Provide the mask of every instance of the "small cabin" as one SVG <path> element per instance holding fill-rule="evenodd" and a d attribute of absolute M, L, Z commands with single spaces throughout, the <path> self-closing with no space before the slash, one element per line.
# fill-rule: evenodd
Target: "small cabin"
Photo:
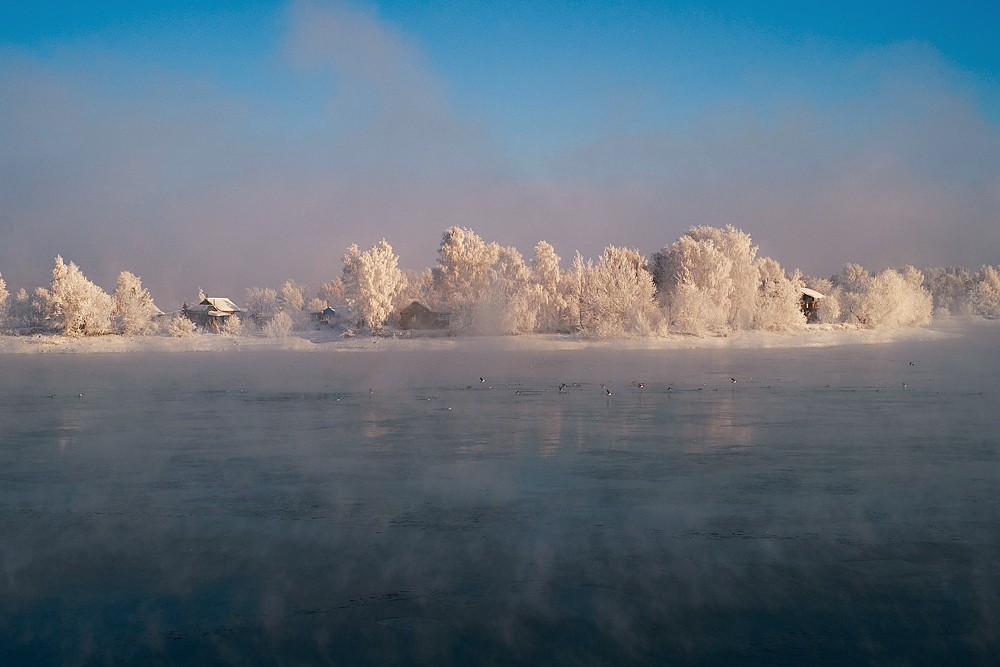
<path fill-rule="evenodd" d="M 229 318 L 244 311 L 229 299 L 224 297 L 207 297 L 197 305 L 190 306 L 185 303 L 181 313 L 197 325 L 209 331 L 218 332 Z"/>
<path fill-rule="evenodd" d="M 399 312 L 399 328 L 405 330 L 438 330 L 447 329 L 450 323 L 449 313 L 434 312 L 419 302 L 415 301 Z"/>
<path fill-rule="evenodd" d="M 325 325 L 330 325 L 336 322 L 338 318 L 338 311 L 330 305 L 321 310 L 313 313 L 313 319 L 320 324 Z"/>
<path fill-rule="evenodd" d="M 328 305 L 322 310 L 311 313 L 313 320 L 320 325 L 335 327 L 345 324 L 350 321 L 351 315 L 351 311 L 349 307 L 345 305 L 338 305 L 332 306 Z"/>
<path fill-rule="evenodd" d="M 815 322 L 817 318 L 817 309 L 819 300 L 825 297 L 824 295 L 814 290 L 802 287 L 801 290 L 801 300 L 800 302 L 802 311 L 806 318 L 807 323 Z"/>

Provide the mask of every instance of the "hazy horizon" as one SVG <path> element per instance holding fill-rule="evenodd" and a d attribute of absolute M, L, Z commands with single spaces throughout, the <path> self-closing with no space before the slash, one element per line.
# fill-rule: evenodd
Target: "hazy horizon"
<path fill-rule="evenodd" d="M 738 226 L 784 267 L 826 277 L 850 261 L 875 269 L 898 265 L 970 267 L 1000 263 L 1000 54 L 991 35 L 999 10 L 988 3 L 932 4 L 900 11 L 895 3 L 839 5 L 835 8 L 706 6 L 686 2 L 498 8 L 486 3 L 439 3 L 427 8 L 396 2 L 224 2 L 211 9 L 185 0 L 129 6 L 54 2 L 0 8 L 0 80 L 6 92 L 0 118 L 0 271 L 10 287 L 47 285 L 54 256 L 61 255 L 107 290 L 122 269 L 137 273 L 161 305 L 205 291 L 240 298 L 246 286 L 279 286 L 287 277 L 315 289 L 338 275 L 346 247 L 388 239 L 408 270 L 433 266 L 442 231 L 453 225 L 472 228 L 486 240 L 515 246 L 527 257 L 538 240 L 550 241 L 566 266 L 576 251 L 593 258 L 608 244 L 636 247 L 646 256 L 671 243 L 692 225 Z"/>

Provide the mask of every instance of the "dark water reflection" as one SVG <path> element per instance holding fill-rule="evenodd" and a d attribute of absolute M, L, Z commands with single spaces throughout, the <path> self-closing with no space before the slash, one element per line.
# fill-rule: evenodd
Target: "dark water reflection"
<path fill-rule="evenodd" d="M 283 664 L 710 664 L 993 663 L 1000 649 L 1000 436 L 1000 355 L 996 330 L 984 326 L 957 342 L 789 351 L 577 351 L 483 354 L 481 350 L 356 354 L 250 353 L 144 356 L 6 356 L 0 388 L 0 660 L 3 664 L 180 663 Z"/>

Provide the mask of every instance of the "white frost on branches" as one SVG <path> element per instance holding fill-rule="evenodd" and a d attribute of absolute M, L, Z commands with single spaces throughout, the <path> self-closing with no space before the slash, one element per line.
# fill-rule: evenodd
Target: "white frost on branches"
<path fill-rule="evenodd" d="M 376 332 L 382 328 L 393 309 L 395 300 L 405 287 L 405 277 L 398 265 L 398 259 L 389 243 L 383 239 L 364 252 L 360 251 L 356 244 L 352 244 L 343 258 L 342 280 L 346 299 L 359 324 Z"/>
<path fill-rule="evenodd" d="M 5 330 L 8 320 L 8 309 L 9 293 L 5 281 L 0 273 L 0 331 Z"/>
<path fill-rule="evenodd" d="M 535 318 L 537 330 L 543 332 L 554 332 L 568 326 L 568 306 L 565 287 L 561 278 L 560 259 L 552 245 L 545 241 L 541 241 L 536 244 L 531 269 L 532 279 L 535 286 L 534 301 L 536 312 Z"/>
<path fill-rule="evenodd" d="M 268 288 L 252 287 L 245 290 L 245 312 L 252 323 L 261 329 L 265 326 L 281 311 L 277 293 L 274 289 Z"/>
<path fill-rule="evenodd" d="M 288 279 L 283 284 L 279 296 L 283 311 L 287 313 L 293 319 L 301 314 L 305 305 L 308 288 L 298 285 L 293 279 Z"/>
<path fill-rule="evenodd" d="M 67 336 L 99 335 L 109 333 L 111 326 L 112 298 L 98 286 L 88 280 L 73 262 L 65 263 L 61 256 L 57 256 L 53 267 L 51 287 L 45 292 L 46 318 L 56 330 Z"/>
<path fill-rule="evenodd" d="M 162 312 L 155 306 L 151 294 L 141 285 L 141 278 L 127 271 L 122 271 L 119 276 L 116 290 L 113 296 L 113 302 L 111 316 L 114 329 L 117 333 L 125 335 L 145 335 L 154 331 L 153 318 Z"/>
<path fill-rule="evenodd" d="M 701 334 L 709 333 L 724 334 L 732 331 L 751 328 L 770 330 L 784 330 L 805 324 L 800 304 L 802 280 L 798 275 L 788 276 L 774 259 L 757 257 L 758 247 L 753 244 L 749 234 L 730 225 L 723 229 L 708 226 L 692 227 L 670 246 L 654 254 L 652 259 L 653 271 L 659 301 L 666 312 L 673 329 L 684 333 Z"/>
<path fill-rule="evenodd" d="M 454 226 L 444 231 L 438 253 L 438 261 L 432 272 L 433 280 L 433 291 L 437 305 L 451 312 L 452 326 L 457 329 L 465 329 L 473 326 L 474 306 L 486 297 L 491 284 L 491 272 L 500 255 L 500 246 L 495 243 L 486 243 L 471 229 Z"/>
<path fill-rule="evenodd" d="M 889 268 L 872 275 L 858 264 L 848 264 L 835 278 L 835 283 L 839 289 L 840 306 L 847 321 L 869 328 L 917 326 L 928 324 L 932 320 L 933 302 L 930 292 L 923 286 L 923 274 L 913 267 L 906 267 L 900 271 Z"/>
<path fill-rule="evenodd" d="M 1000 268 L 986 265 L 976 274 L 974 284 L 969 294 L 969 301 L 971 309 L 975 314 L 988 319 L 1000 319 Z"/>
<path fill-rule="evenodd" d="M 658 311 L 655 304 L 655 286 L 645 258 L 636 249 L 608 246 L 596 264 L 592 262 L 583 263 L 579 256 L 575 264 L 579 286 L 579 306 L 581 329 L 600 336 L 631 335 L 650 335 L 659 325 Z"/>
<path fill-rule="evenodd" d="M 805 325 L 805 317 L 801 305 L 801 294 L 802 280 L 797 273 L 790 277 L 784 271 L 776 260 L 767 257 L 757 260 L 759 286 L 753 324 L 755 328 L 766 330 L 787 330 Z"/>

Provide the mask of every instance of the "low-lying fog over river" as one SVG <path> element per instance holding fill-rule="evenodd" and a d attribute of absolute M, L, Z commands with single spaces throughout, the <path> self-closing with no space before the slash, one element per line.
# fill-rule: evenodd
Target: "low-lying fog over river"
<path fill-rule="evenodd" d="M 0 362 L 0 660 L 4 664 L 756 664 L 988 664 L 1000 655 L 1000 327 L 980 323 L 956 339 L 815 349 L 618 350 L 593 348 L 488 352 L 488 340 L 398 351 L 3 355 Z"/>

